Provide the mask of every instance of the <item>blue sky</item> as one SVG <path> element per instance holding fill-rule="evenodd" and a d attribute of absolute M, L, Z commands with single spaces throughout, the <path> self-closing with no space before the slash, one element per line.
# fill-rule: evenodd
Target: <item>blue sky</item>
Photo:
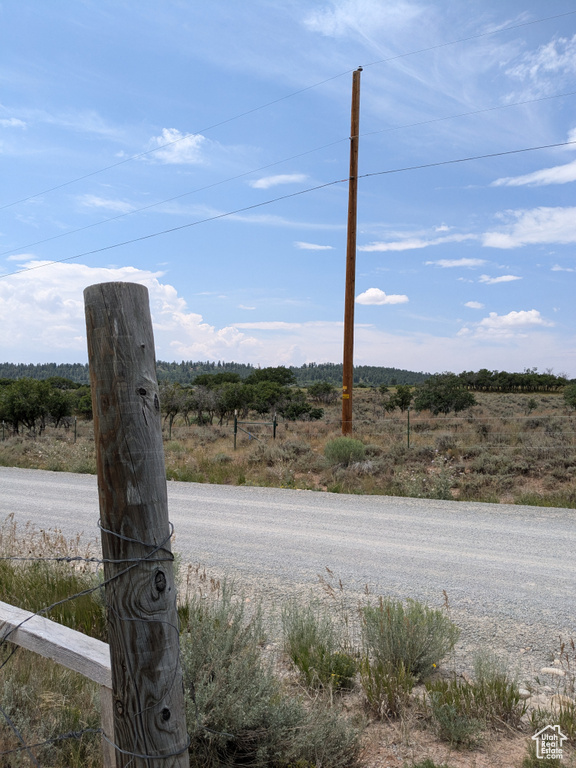
<path fill-rule="evenodd" d="M 183 0 L 49 0 L 0 1 L 0 360 L 13 362 L 86 361 L 82 290 L 90 283 L 127 279 L 149 286 L 158 359 L 231 360 L 267 365 L 341 361 L 347 201 L 352 70 L 362 65 L 359 170 L 359 184 L 355 362 L 428 371 L 537 368 L 576 376 L 574 285 L 576 273 L 576 143 L 576 92 L 576 11 L 569 0 L 495 2 L 491 0 L 305 0 L 190 3 Z M 445 162 L 554 144 L 562 146 L 456 163 Z M 326 184 L 330 186 L 265 204 L 271 200 Z"/>

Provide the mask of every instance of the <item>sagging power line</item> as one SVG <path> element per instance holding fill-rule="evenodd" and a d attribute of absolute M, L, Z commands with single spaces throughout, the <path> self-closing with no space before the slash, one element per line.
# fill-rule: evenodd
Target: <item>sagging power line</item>
<path fill-rule="evenodd" d="M 128 157 L 70 180 L 11 202 L 0 205 L 0 211 L 58 190 L 125 164 L 149 155 L 197 135 L 205 133 L 216 128 L 260 111 L 298 95 L 321 86 L 353 72 L 352 68 L 339 73 L 275 99 L 227 118 L 163 144 Z M 431 46 L 395 55 L 364 64 L 364 68 L 390 62 L 422 53 L 437 50 L 461 43 L 483 38 L 528 26 L 576 14 L 576 10 L 516 24 Z"/>
<path fill-rule="evenodd" d="M 271 168 L 286 162 L 291 161 L 339 144 L 348 141 L 348 136 L 268 164 L 198 188 L 184 192 L 178 195 L 103 219 L 84 226 L 35 241 L 19 245 L 4 251 L 0 251 L 0 257 L 75 234 L 108 223 L 149 210 L 200 192 L 208 190 Z M 487 107 L 462 113 L 385 128 L 358 134 L 360 138 L 390 132 L 427 125 L 459 118 L 466 117 L 559 98 L 576 95 L 576 90 L 562 93 L 490 107 Z"/>
<path fill-rule="evenodd" d="M 198 220 L 127 240 L 60 259 L 54 260 L 0 275 L 0 279 L 38 269 L 115 249 L 127 245 L 179 231 L 210 222 L 222 219 L 292 198 L 340 184 L 349 182 L 349 176 L 318 185 L 230 211 L 218 214 Z M 576 140 L 562 142 L 472 156 L 455 159 L 366 173 L 359 175 L 359 179 L 451 165 L 474 161 L 561 147 L 575 145 Z"/>

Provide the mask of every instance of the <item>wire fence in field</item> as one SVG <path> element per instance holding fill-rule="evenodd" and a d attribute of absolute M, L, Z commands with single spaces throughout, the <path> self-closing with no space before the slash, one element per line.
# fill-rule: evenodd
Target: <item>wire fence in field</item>
<path fill-rule="evenodd" d="M 62 613 L 64 606 L 87 596 L 101 595 L 99 602 L 102 611 L 104 602 L 102 595 L 107 585 L 124 577 L 144 563 L 174 561 L 174 555 L 166 547 L 174 532 L 170 523 L 170 531 L 166 539 L 158 544 L 141 541 L 136 542 L 148 552 L 142 557 L 113 560 L 100 557 L 65 554 L 50 556 L 12 555 L 0 556 L 0 565 L 6 577 L 7 567 L 20 568 L 30 566 L 26 573 L 33 573 L 37 581 L 42 566 L 70 565 L 70 573 L 78 570 L 88 577 L 83 580 L 92 584 L 69 595 L 27 613 L 26 617 L 14 624 L 8 621 L 0 608 L 0 623 L 6 627 L 0 637 L 0 650 L 5 653 L 0 665 L 5 677 L 11 662 L 20 649 L 21 643 L 17 636 L 19 630 L 25 629 L 25 625 L 36 617 L 49 617 L 53 612 Z M 99 735 L 112 750 L 104 751 L 109 757 L 118 751 L 127 756 L 147 760 L 171 757 L 177 755 L 147 755 L 140 752 L 121 749 L 114 742 L 113 734 L 101 727 L 97 728 L 89 726 L 65 731 L 40 740 L 29 741 L 25 732 L 27 716 L 18 717 L 23 713 L 11 712 L 5 702 L 0 702 L 0 714 L 13 737 L 13 745 L 6 749 L 0 749 L 0 762 L 8 766 L 7 756 L 25 752 L 33 766 L 40 766 L 37 751 L 71 739 L 79 742 L 83 737 Z M 99 569 L 107 563 L 121 566 L 121 570 L 109 578 L 103 578 Z M 47 569 L 45 575 L 48 582 L 56 580 L 58 575 Z M 126 538 L 121 534 L 104 529 L 103 533 Z M 74 668 L 68 661 L 55 658 L 56 662 Z M 8 520 L 14 537 L 15 525 L 13 518 Z M 138 618 L 138 620 L 154 623 L 155 619 Z M 106 767 L 114 764 L 113 758 L 105 762 Z M 134 621 L 132 617 L 122 616 L 121 620 Z M 21 597 L 24 602 L 29 595 L 24 591 Z M 20 586 L 25 587 L 25 575 Z M 179 635 L 179 626 L 173 628 Z M 180 752 L 188 749 L 188 745 Z"/>

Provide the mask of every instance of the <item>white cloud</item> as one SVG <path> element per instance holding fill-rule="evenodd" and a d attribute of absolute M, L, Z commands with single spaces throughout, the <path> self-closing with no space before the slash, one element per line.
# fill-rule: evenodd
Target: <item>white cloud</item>
<path fill-rule="evenodd" d="M 551 271 L 573 272 L 576 272 L 575 268 L 562 267 L 559 265 L 554 265 L 551 269 Z"/>
<path fill-rule="evenodd" d="M 393 4 L 383 3 L 379 0 L 333 0 L 322 8 L 313 11 L 305 18 L 304 23 L 308 29 L 328 37 L 342 37 L 352 34 L 364 36 L 379 29 L 386 29 L 389 33 L 392 28 L 407 24 L 420 13 L 419 7 L 414 3 L 397 0 Z"/>
<path fill-rule="evenodd" d="M 174 128 L 164 128 L 160 136 L 153 137 L 149 143 L 151 149 L 160 148 L 146 156 L 151 159 L 167 164 L 201 164 L 205 162 L 202 150 L 208 140 L 202 134 L 184 134 Z"/>
<path fill-rule="evenodd" d="M 19 119 L 15 118 L 0 118 L 0 127 L 7 128 L 14 127 L 19 128 L 23 128 L 23 129 L 27 128 L 27 124 L 23 121 Z"/>
<path fill-rule="evenodd" d="M 217 328 L 205 322 L 201 315 L 189 311 L 185 302 L 173 286 L 160 280 L 162 273 L 129 267 L 115 268 L 94 268 L 79 264 L 59 263 L 17 274 L 0 280 L 0 326 L 3 330 L 0 346 L 0 358 L 5 360 L 38 362 L 59 359 L 63 361 L 86 359 L 86 347 L 83 290 L 86 286 L 100 282 L 121 281 L 137 282 L 146 285 L 149 291 L 158 359 L 250 359 L 247 350 L 258 346 L 256 340 L 247 336 L 232 326 Z M 30 260 L 25 267 L 39 267 L 43 262 Z"/>
<path fill-rule="evenodd" d="M 506 177 L 498 179 L 492 182 L 491 186 L 540 186 L 556 184 L 562 184 L 576 181 L 576 160 L 569 163 L 533 172 L 525 175 L 514 177 Z"/>
<path fill-rule="evenodd" d="M 15 254 L 7 256 L 6 259 L 8 261 L 21 262 L 30 261 L 35 257 L 31 254 L 23 253 L 21 254 Z"/>
<path fill-rule="evenodd" d="M 527 331 L 537 328 L 548 327 L 553 327 L 554 323 L 543 318 L 539 311 L 534 309 L 530 310 L 512 311 L 505 315 L 499 315 L 494 311 L 474 326 L 473 334 L 478 338 L 509 338 L 519 335 L 525 335 Z M 470 328 L 466 327 L 460 331 L 460 335 L 470 335 Z"/>
<path fill-rule="evenodd" d="M 295 323 L 280 321 L 258 321 L 256 322 L 246 322 L 234 323 L 234 327 L 251 330 L 291 330 L 303 328 L 303 323 Z"/>
<path fill-rule="evenodd" d="M 149 289 L 157 357 L 166 360 L 199 359 L 239 360 L 259 365 L 300 365 L 305 362 L 334 362 L 341 359 L 343 326 L 341 321 L 239 323 L 219 328 L 204 321 L 202 316 L 190 312 L 185 301 L 173 286 L 162 281 L 162 273 L 133 268 L 94 268 L 79 264 L 62 263 L 4 278 L 0 283 L 0 360 L 16 362 L 69 362 L 86 360 L 85 320 L 82 290 L 93 283 L 121 280 L 142 283 Z M 423 332 L 396 334 L 383 331 L 373 325 L 357 324 L 355 338 L 355 364 L 390 365 L 411 370 L 431 371 L 477 369 L 523 370 L 528 366 L 568 370 L 576 376 L 576 339 L 552 335 L 549 324 L 535 309 L 527 312 L 511 313 L 501 321 L 496 314 L 488 318 L 477 334 L 473 325 L 458 336 L 438 336 Z"/>
<path fill-rule="evenodd" d="M 409 301 L 408 297 L 405 295 L 389 295 L 377 288 L 370 288 L 358 295 L 355 300 L 357 304 L 366 305 L 384 305 L 405 303 Z"/>
<path fill-rule="evenodd" d="M 504 275 L 497 277 L 491 277 L 488 275 L 480 275 L 479 282 L 492 285 L 495 284 L 511 282 L 522 279 L 521 277 L 513 275 Z"/>
<path fill-rule="evenodd" d="M 466 302 L 464 306 L 465 306 L 472 309 L 480 309 L 484 308 L 484 304 L 480 302 L 476 301 L 470 301 Z"/>
<path fill-rule="evenodd" d="M 477 236 L 473 234 L 455 234 L 442 237 L 428 239 L 416 238 L 409 238 L 393 242 L 376 242 L 363 246 L 359 246 L 358 251 L 371 252 L 404 251 L 409 250 L 420 249 L 432 246 L 455 242 L 460 242 L 477 239 Z"/>
<path fill-rule="evenodd" d="M 89 194 L 85 194 L 79 198 L 80 204 L 85 207 L 108 210 L 123 213 L 127 213 L 135 210 L 135 206 L 132 204 L 126 201 L 114 199 L 108 199 Z"/>
<path fill-rule="evenodd" d="M 576 207 L 541 207 L 530 210 L 507 211 L 508 222 L 501 231 L 486 232 L 483 236 L 483 246 L 506 249 L 519 247 L 529 244 L 567 244 L 576 242 Z"/>
<path fill-rule="evenodd" d="M 566 79 L 572 79 L 576 71 L 576 34 L 571 38 L 559 37 L 540 47 L 535 51 L 523 54 L 515 65 L 507 69 L 506 74 L 529 85 L 533 94 L 543 94 L 552 89 L 556 91 Z"/>
<path fill-rule="evenodd" d="M 250 186 L 257 189 L 267 189 L 271 187 L 284 184 L 299 183 L 306 181 L 308 176 L 304 174 L 282 174 L 265 177 L 249 182 Z"/>
<path fill-rule="evenodd" d="M 240 304 L 238 307 L 240 309 L 248 311 L 252 311 L 256 309 L 256 307 L 252 306 L 248 306 Z"/>
<path fill-rule="evenodd" d="M 486 260 L 474 258 L 462 258 L 460 259 L 443 259 L 435 261 L 428 261 L 424 263 L 427 265 L 432 265 L 444 268 L 452 268 L 465 267 L 472 268 L 482 266 L 486 264 Z"/>
<path fill-rule="evenodd" d="M 296 248 L 306 250 L 313 250 L 317 251 L 326 250 L 332 250 L 334 246 L 328 245 L 324 245 L 316 244 L 305 242 L 298 241 L 294 243 Z"/>

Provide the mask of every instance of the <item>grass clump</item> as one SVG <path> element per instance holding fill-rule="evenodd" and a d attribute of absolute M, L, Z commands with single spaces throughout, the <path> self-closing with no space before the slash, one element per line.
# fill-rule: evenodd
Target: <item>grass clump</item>
<path fill-rule="evenodd" d="M 487 655 L 476 659 L 474 680 L 452 678 L 427 681 L 426 686 L 432 719 L 440 737 L 451 744 L 459 746 L 472 746 L 478 742 L 481 732 L 487 728 L 497 728 L 504 725 L 517 729 L 526 710 L 526 702 L 521 698 L 518 685 L 493 655 Z"/>
<path fill-rule="evenodd" d="M 389 717 L 398 717 L 402 714 L 409 702 L 409 698 L 416 681 L 413 675 L 408 672 L 402 662 L 396 664 L 379 660 L 372 660 L 367 656 L 363 656 L 360 666 L 360 676 L 362 688 L 369 708 L 380 718 Z"/>
<path fill-rule="evenodd" d="M 38 530 L 29 525 L 19 531 L 13 515 L 9 515 L 0 527 L 0 554 L 5 558 L 17 558 L 0 560 L 0 600 L 35 613 L 49 606 L 55 605 L 50 611 L 42 614 L 47 618 L 106 642 L 107 630 L 103 592 L 98 586 L 100 582 L 97 574 L 91 564 L 81 560 L 90 554 L 80 548 L 79 537 L 69 541 L 58 531 Z M 30 560 L 17 559 L 28 556 Z M 65 562 L 72 558 L 76 562 Z M 79 596 L 69 600 L 74 594 Z"/>
<path fill-rule="evenodd" d="M 277 677 L 273 675 L 272 661 L 266 661 L 262 654 L 263 631 L 259 611 L 255 610 L 251 616 L 246 615 L 244 602 L 234 597 L 227 584 L 216 597 L 209 599 L 192 596 L 190 619 L 182 634 L 181 655 L 187 692 L 187 719 L 191 740 L 190 755 L 192 768 L 244 765 L 284 768 L 288 766 L 324 766 L 328 768 L 343 768 L 356 764 L 359 751 L 359 733 L 334 709 L 316 700 L 314 708 L 308 709 L 300 698 L 287 695 Z"/>
<path fill-rule="evenodd" d="M 416 600 L 409 599 L 405 602 L 389 598 L 380 598 L 376 606 L 366 606 L 362 608 L 363 631 L 365 647 L 370 657 L 385 664 L 391 664 L 398 669 L 402 663 L 406 672 L 414 677 L 417 682 L 429 676 L 454 646 L 459 636 L 459 628 L 440 610 L 431 608 Z"/>
<path fill-rule="evenodd" d="M 530 743 L 526 754 L 521 764 L 521 768 L 558 768 L 563 764 L 559 759 L 539 758 L 537 755 L 536 747 L 534 743 Z"/>
<path fill-rule="evenodd" d="M 3 710 L 16 726 L 27 744 L 41 743 L 51 739 L 57 739 L 51 744 L 46 744 L 33 750 L 40 766 L 65 766 L 69 768 L 99 768 L 102 764 L 101 736 L 97 733 L 86 733 L 80 738 L 58 739 L 63 734 L 82 731 L 87 728 L 97 730 L 101 726 L 99 686 L 86 678 L 34 653 L 19 648 L 7 662 L 0 684 L 0 697 Z M 17 749 L 23 745 L 3 719 L 3 724 L 0 730 L 0 752 Z M 27 767 L 32 764 L 27 750 L 19 750 L 2 758 L 5 768 Z M 5 661 L 14 648 L 11 643 L 4 643 L 1 653 L 1 661 Z"/>
<path fill-rule="evenodd" d="M 101 737 L 96 733 L 88 733 L 79 738 L 59 739 L 62 734 L 100 728 L 100 705 L 99 686 L 81 675 L 64 668 L 50 660 L 12 644 L 9 639 L 0 644 L 0 699 L 3 710 L 16 726 L 27 744 L 41 743 L 54 738 L 54 743 L 41 746 L 34 750 L 40 764 L 78 768 L 95 768 L 101 765 Z M 73 595 L 98 586 L 98 578 L 91 565 L 79 559 L 73 562 L 56 561 L 52 559 L 36 560 L 2 559 L 0 563 L 0 600 L 32 612 L 36 612 L 55 603 L 62 602 L 44 616 L 99 639 L 106 640 L 105 612 L 100 590 L 68 600 Z M 68 541 L 59 531 L 41 531 L 29 525 L 20 530 L 11 514 L 0 527 L 0 555 L 5 558 L 80 558 L 89 556 L 89 552 L 80 548 L 79 537 Z M 21 742 L 5 723 L 0 730 L 0 752 L 20 748 Z M 11 754 L 2 765 L 14 767 L 30 765 L 30 755 L 25 749 Z"/>
<path fill-rule="evenodd" d="M 327 442 L 323 453 L 331 466 L 349 466 L 350 464 L 363 461 L 365 456 L 365 446 L 361 441 L 353 438 L 345 437 L 337 437 Z"/>
<path fill-rule="evenodd" d="M 334 690 L 352 688 L 357 668 L 356 659 L 346 650 L 332 619 L 319 602 L 302 605 L 294 600 L 287 603 L 282 609 L 282 621 L 285 651 L 299 671 L 305 685 L 311 689 L 328 688 Z"/>

